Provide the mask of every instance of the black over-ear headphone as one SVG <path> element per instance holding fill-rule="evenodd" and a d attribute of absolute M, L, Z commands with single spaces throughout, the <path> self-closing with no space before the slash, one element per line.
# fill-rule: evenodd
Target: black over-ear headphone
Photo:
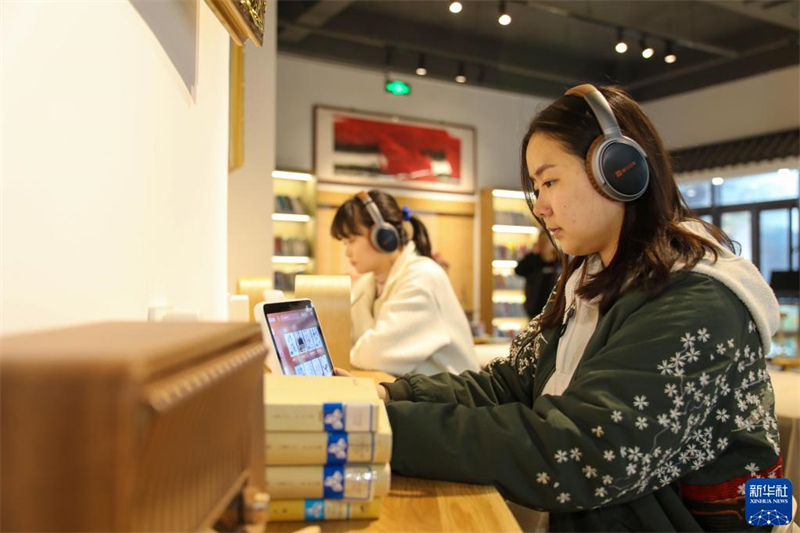
<path fill-rule="evenodd" d="M 602 129 L 603 134 L 597 137 L 591 145 L 586 156 L 586 169 L 593 186 L 600 194 L 612 200 L 623 202 L 628 202 L 638 199 L 645 191 L 649 183 L 649 170 L 646 153 L 636 141 L 622 134 L 618 123 L 608 102 L 596 87 L 586 84 L 571 88 L 564 94 L 580 96 L 586 101 Z"/>
<path fill-rule="evenodd" d="M 398 249 L 400 242 L 400 237 L 397 229 L 392 225 L 384 221 L 380 211 L 374 201 L 366 191 L 362 191 L 356 194 L 356 196 L 364 206 L 367 212 L 374 223 L 370 235 L 371 242 L 376 249 L 381 252 L 390 253 Z"/>

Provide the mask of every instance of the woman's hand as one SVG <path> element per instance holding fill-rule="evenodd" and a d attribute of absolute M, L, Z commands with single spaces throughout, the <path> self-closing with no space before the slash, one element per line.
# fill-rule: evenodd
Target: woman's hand
<path fill-rule="evenodd" d="M 387 402 L 389 398 L 387 390 L 383 385 L 376 384 L 376 390 L 379 397 L 382 401 Z M 351 373 L 338 367 L 334 367 L 334 375 L 338 377 L 354 377 Z"/>

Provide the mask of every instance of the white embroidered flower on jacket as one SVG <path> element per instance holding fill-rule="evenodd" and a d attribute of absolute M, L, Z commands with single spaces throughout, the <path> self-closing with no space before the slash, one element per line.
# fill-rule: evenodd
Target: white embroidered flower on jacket
<path fill-rule="evenodd" d="M 609 461 L 613 461 L 616 457 L 615 453 L 611 450 L 606 450 L 603 455 L 605 460 Z"/>
<path fill-rule="evenodd" d="M 611 415 L 611 420 L 617 423 L 621 422 L 623 418 L 623 417 L 621 412 L 617 410 L 614 410 Z"/>
<path fill-rule="evenodd" d="M 646 418 L 644 417 L 637 417 L 635 424 L 636 426 L 639 430 L 643 430 L 647 428 L 648 427 L 648 423 Z"/>
<path fill-rule="evenodd" d="M 701 329 L 697 331 L 697 338 L 702 342 L 707 342 L 710 337 L 708 333 L 706 328 L 701 328 Z"/>
<path fill-rule="evenodd" d="M 581 459 L 582 453 L 579 449 L 579 448 L 575 447 L 570 450 L 570 456 L 573 460 L 577 461 Z"/>
<path fill-rule="evenodd" d="M 602 477 L 602 481 L 604 485 L 611 485 L 613 482 L 613 477 L 609 475 L 606 475 Z"/>
<path fill-rule="evenodd" d="M 597 469 L 589 465 L 586 465 L 582 470 L 587 478 L 592 478 L 597 477 Z"/>
<path fill-rule="evenodd" d="M 571 500 L 570 494 L 566 492 L 561 492 L 557 498 L 558 501 L 563 504 Z"/>
<path fill-rule="evenodd" d="M 596 437 L 600 437 L 603 436 L 604 432 L 602 426 L 598 425 L 598 426 L 592 429 L 592 433 L 594 433 Z"/>
<path fill-rule="evenodd" d="M 594 493 L 596 497 L 597 497 L 601 498 L 606 496 L 607 494 L 607 490 L 603 487 L 600 487 L 596 488 Z"/>
<path fill-rule="evenodd" d="M 695 337 L 689 332 L 687 332 L 682 338 L 681 336 L 681 341 L 683 344 L 684 348 L 688 348 L 692 347 L 695 340 Z"/>
<path fill-rule="evenodd" d="M 554 457 L 557 462 L 560 463 L 566 462 L 568 460 L 568 456 L 566 451 L 562 450 L 558 450 L 555 454 Z"/>
<path fill-rule="evenodd" d="M 646 399 L 646 396 L 642 395 L 640 396 L 635 396 L 634 399 L 634 406 L 635 406 L 641 410 L 642 410 L 649 405 L 649 403 Z"/>
<path fill-rule="evenodd" d="M 548 484 L 550 478 L 548 474 L 544 472 L 541 472 L 537 474 L 537 482 L 541 484 Z"/>

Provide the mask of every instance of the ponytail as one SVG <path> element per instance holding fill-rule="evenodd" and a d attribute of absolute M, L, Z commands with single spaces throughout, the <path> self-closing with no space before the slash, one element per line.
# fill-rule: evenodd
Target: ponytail
<path fill-rule="evenodd" d="M 409 221 L 413 229 L 413 240 L 418 254 L 432 259 L 431 245 L 426 227 L 416 216 L 410 216 Z"/>

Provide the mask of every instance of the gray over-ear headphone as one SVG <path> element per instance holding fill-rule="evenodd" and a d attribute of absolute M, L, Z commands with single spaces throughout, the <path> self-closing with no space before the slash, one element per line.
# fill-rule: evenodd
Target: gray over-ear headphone
<path fill-rule="evenodd" d="M 380 211 L 374 201 L 366 191 L 362 191 L 356 194 L 356 196 L 364 206 L 367 212 L 374 223 L 370 235 L 371 242 L 376 249 L 381 252 L 390 253 L 398 249 L 400 242 L 400 238 L 398 230 L 392 225 L 384 221 Z"/>
<path fill-rule="evenodd" d="M 564 95 L 574 95 L 584 98 L 601 127 L 603 134 L 597 137 L 590 147 L 586 157 L 586 169 L 593 187 L 602 195 L 612 200 L 623 202 L 629 202 L 637 199 L 643 195 L 649 183 L 649 170 L 646 153 L 636 141 L 622 134 L 617 120 L 608 102 L 599 90 L 592 85 L 586 84 L 569 89 Z"/>

